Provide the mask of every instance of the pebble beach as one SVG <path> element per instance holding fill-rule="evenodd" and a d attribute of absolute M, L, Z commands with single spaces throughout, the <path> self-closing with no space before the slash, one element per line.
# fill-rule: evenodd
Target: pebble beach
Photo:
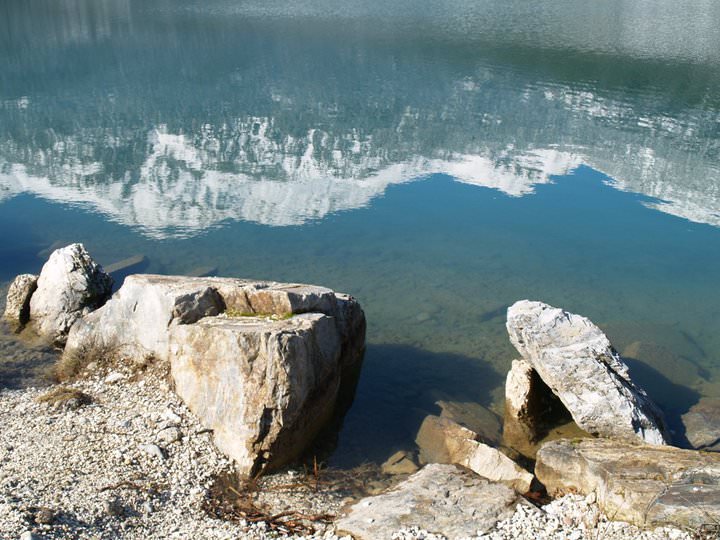
<path fill-rule="evenodd" d="M 306 534 L 288 534 L 263 522 L 229 521 L 212 517 L 206 509 L 217 477 L 232 472 L 232 464 L 214 448 L 209 434 L 159 376 L 136 379 L 132 374 L 115 371 L 92 376 L 68 385 L 0 391 L 0 527 L 0 538 L 11 539 L 207 538 L 211 539 L 320 538 L 330 540 L 339 538 L 331 523 L 310 522 Z M 498 522 L 495 528 L 476 539 L 508 540 L 513 538 L 570 540 L 597 539 L 689 540 L 692 536 L 678 529 L 663 528 L 645 532 L 627 524 L 606 519 L 591 498 L 567 495 L 543 507 L 520 504 L 511 518 Z M 307 473 L 302 469 L 292 469 L 266 476 L 264 489 L 258 489 L 253 500 L 270 513 L 292 512 L 304 515 L 336 515 L 359 494 L 336 486 L 310 489 L 302 482 Z M 393 539 L 442 539 L 428 531 L 430 524 L 418 524 L 418 528 L 398 530 Z M 68 399 L 48 400 L 52 395 L 70 395 Z"/>

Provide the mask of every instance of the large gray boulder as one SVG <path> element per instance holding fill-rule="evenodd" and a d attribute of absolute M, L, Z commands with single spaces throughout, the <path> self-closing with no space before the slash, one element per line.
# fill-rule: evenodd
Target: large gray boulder
<path fill-rule="evenodd" d="M 697 530 L 704 524 L 720 523 L 720 454 L 687 450 L 666 446 L 634 444 L 610 439 L 583 439 L 579 440 L 560 440 L 547 443 L 538 451 L 535 472 L 538 478 L 546 487 L 550 496 L 559 496 L 567 493 L 594 494 L 602 510 L 613 519 L 627 521 L 643 527 L 669 525 Z"/>
<path fill-rule="evenodd" d="M 280 466 L 297 457 L 331 418 L 341 396 L 341 386 L 357 373 L 364 345 L 365 321 L 363 312 L 354 299 L 323 287 L 223 278 L 194 278 L 173 276 L 131 275 L 107 305 L 85 317 L 75 325 L 69 335 L 64 355 L 92 360 L 102 355 L 116 359 L 136 359 L 151 357 L 168 363 L 176 391 L 205 426 L 213 430 L 215 442 L 219 449 L 236 461 L 238 472 L 248 475 Z"/>
<path fill-rule="evenodd" d="M 25 324 L 29 321 L 30 313 L 30 300 L 37 287 L 38 276 L 30 274 L 21 274 L 16 277 L 9 287 L 6 298 L 6 303 L 4 313 L 4 317 L 7 321 L 16 326 L 20 326 Z"/>
<path fill-rule="evenodd" d="M 523 300 L 514 304 L 508 309 L 507 328 L 511 341 L 523 358 L 539 375 L 542 380 L 561 401 L 579 427 L 592 435 L 664 445 L 668 440 L 662 414 L 643 390 L 634 384 L 630 378 L 627 365 L 623 362 L 603 332 L 587 318 L 538 302 Z"/>
<path fill-rule="evenodd" d="M 370 540 L 389 539 L 401 528 L 417 527 L 453 540 L 473 537 L 487 532 L 499 521 L 511 516 L 519 499 L 513 490 L 501 484 L 493 483 L 453 465 L 433 464 L 425 467 L 387 493 L 363 499 L 351 507 L 348 513 L 336 523 L 336 531 L 341 534 L 350 534 L 357 540 Z"/>
<path fill-rule="evenodd" d="M 332 416 L 340 384 L 341 341 L 333 318 L 320 313 L 297 314 L 286 320 L 270 321 L 261 317 L 220 318 L 208 317 L 194 324 L 172 326 L 170 338 L 171 375 L 177 392 L 205 425 L 213 430 L 215 443 L 219 450 L 234 459 L 239 470 L 251 474 L 270 463 L 272 467 L 279 467 L 297 455 L 298 449 L 305 449 Z"/>
<path fill-rule="evenodd" d="M 107 354 L 134 359 L 152 357 L 162 360 L 168 360 L 170 327 L 174 325 L 194 323 L 204 317 L 220 314 L 226 310 L 226 305 L 218 290 L 217 284 L 212 284 L 209 279 L 137 274 L 126 277 L 122 286 L 101 309 L 89 314 L 77 323 L 69 334 L 63 356 L 78 355 Z M 247 282 L 230 279 L 224 282 L 224 286 L 241 288 Z"/>
<path fill-rule="evenodd" d="M 78 319 L 103 305 L 112 293 L 112 279 L 90 256 L 82 244 L 76 243 L 54 251 L 43 267 L 37 281 L 37 287 L 30 300 L 30 318 L 39 334 L 58 344 L 64 343 L 69 330 Z"/>

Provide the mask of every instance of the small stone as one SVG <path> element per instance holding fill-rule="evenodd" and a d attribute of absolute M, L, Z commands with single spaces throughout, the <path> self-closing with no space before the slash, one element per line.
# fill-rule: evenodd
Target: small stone
<path fill-rule="evenodd" d="M 169 427 L 162 430 L 157 434 L 157 441 L 166 444 L 171 444 L 178 441 L 182 438 L 182 433 L 180 429 L 176 427 Z"/>
<path fill-rule="evenodd" d="M 411 474 L 420 469 L 415 462 L 412 455 L 408 452 L 404 451 L 398 451 L 389 458 L 381 467 L 383 473 L 392 475 L 407 474 Z"/>
<path fill-rule="evenodd" d="M 142 451 L 150 455 L 159 458 L 157 459 L 165 460 L 166 458 L 165 452 L 158 446 L 154 444 L 144 444 L 139 447 Z"/>
<path fill-rule="evenodd" d="M 106 501 L 104 505 L 105 512 L 110 516 L 115 517 L 119 517 L 123 515 L 124 511 L 124 507 L 119 498 L 113 498 Z"/>
<path fill-rule="evenodd" d="M 22 274 L 17 276 L 10 286 L 7 293 L 4 317 L 12 323 L 22 325 L 28 322 L 30 315 L 30 299 L 37 287 L 37 276 L 29 274 Z"/>
<path fill-rule="evenodd" d="M 385 491 L 387 487 L 384 483 L 377 481 L 373 481 L 368 483 L 367 488 L 366 488 L 369 495 L 377 495 Z"/>
<path fill-rule="evenodd" d="M 19 539 L 22 540 L 40 540 L 40 537 L 34 533 L 30 531 L 25 531 L 20 535 Z"/>
<path fill-rule="evenodd" d="M 34 518 L 36 523 L 41 524 L 50 524 L 54 521 L 55 517 L 55 513 L 52 509 L 45 507 L 40 507 L 35 514 Z"/>
<path fill-rule="evenodd" d="M 122 373 L 116 372 L 111 372 L 104 380 L 104 382 L 108 384 L 114 384 L 121 381 L 125 379 L 125 377 Z"/>
<path fill-rule="evenodd" d="M 163 415 L 163 419 L 164 417 L 170 424 L 167 425 L 171 425 L 175 424 L 176 425 L 181 423 L 182 419 L 182 418 L 173 411 L 172 410 L 168 408 Z"/>

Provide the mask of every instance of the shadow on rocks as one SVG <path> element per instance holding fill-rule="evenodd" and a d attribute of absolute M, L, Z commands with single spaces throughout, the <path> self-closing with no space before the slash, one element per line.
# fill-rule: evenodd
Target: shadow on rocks
<path fill-rule="evenodd" d="M 450 353 L 436 353 L 409 346 L 385 344 L 368 344 L 353 406 L 345 416 L 336 451 L 329 462 L 334 466 L 347 468 L 370 462 L 382 463 L 396 450 L 414 448 L 416 435 L 423 420 L 428 414 L 439 414 L 438 396 L 461 402 L 472 402 L 487 406 L 492 402 L 492 392 L 501 387 L 504 377 L 481 359 Z"/>
<path fill-rule="evenodd" d="M 649 396 L 663 411 L 667 425 L 673 437 L 672 443 L 682 448 L 692 448 L 687 438 L 684 423 L 680 417 L 699 401 L 701 395 L 691 388 L 673 382 L 655 368 L 640 360 L 623 356 L 623 359 L 629 367 L 631 379 L 647 392 Z"/>

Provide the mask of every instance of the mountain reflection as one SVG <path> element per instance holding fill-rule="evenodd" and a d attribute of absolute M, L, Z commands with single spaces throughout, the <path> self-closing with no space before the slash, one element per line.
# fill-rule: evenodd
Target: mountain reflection
<path fill-rule="evenodd" d="M 274 226 L 299 225 L 335 212 L 362 207 L 393 185 L 444 172 L 459 181 L 500 190 L 510 196 L 531 195 L 535 187 L 584 164 L 606 173 L 609 183 L 619 189 L 649 195 L 655 208 L 693 221 L 720 226 L 720 116 L 717 55 L 708 44 L 717 43 L 718 29 L 689 26 L 702 37 L 671 52 L 652 49 L 652 41 L 636 33 L 618 41 L 619 55 L 609 57 L 604 45 L 609 35 L 592 35 L 584 49 L 579 44 L 559 55 L 557 34 L 546 30 L 500 38 L 493 29 L 487 36 L 467 22 L 453 29 L 441 13 L 432 24 L 422 17 L 409 22 L 420 38 L 401 25 L 392 32 L 382 25 L 368 28 L 346 13 L 341 22 L 328 16 L 301 28 L 272 3 L 244 11 L 229 8 L 226 2 L 212 2 L 204 16 L 195 2 L 157 3 L 151 9 L 134 2 L 73 2 L 4 5 L 7 36 L 0 44 L 0 200 L 25 192 L 63 203 L 81 204 L 157 238 L 193 235 L 227 220 L 246 220 Z M 681 88 L 670 81 L 699 69 L 704 76 L 685 80 Z M 466 18 L 489 25 L 475 7 Z M 602 77 L 608 63 L 613 63 L 613 79 Z M 479 47 L 483 39 L 494 40 L 495 47 Z M 573 47 L 573 30 L 562 45 Z M 548 50 L 538 57 L 537 45 Z"/>

